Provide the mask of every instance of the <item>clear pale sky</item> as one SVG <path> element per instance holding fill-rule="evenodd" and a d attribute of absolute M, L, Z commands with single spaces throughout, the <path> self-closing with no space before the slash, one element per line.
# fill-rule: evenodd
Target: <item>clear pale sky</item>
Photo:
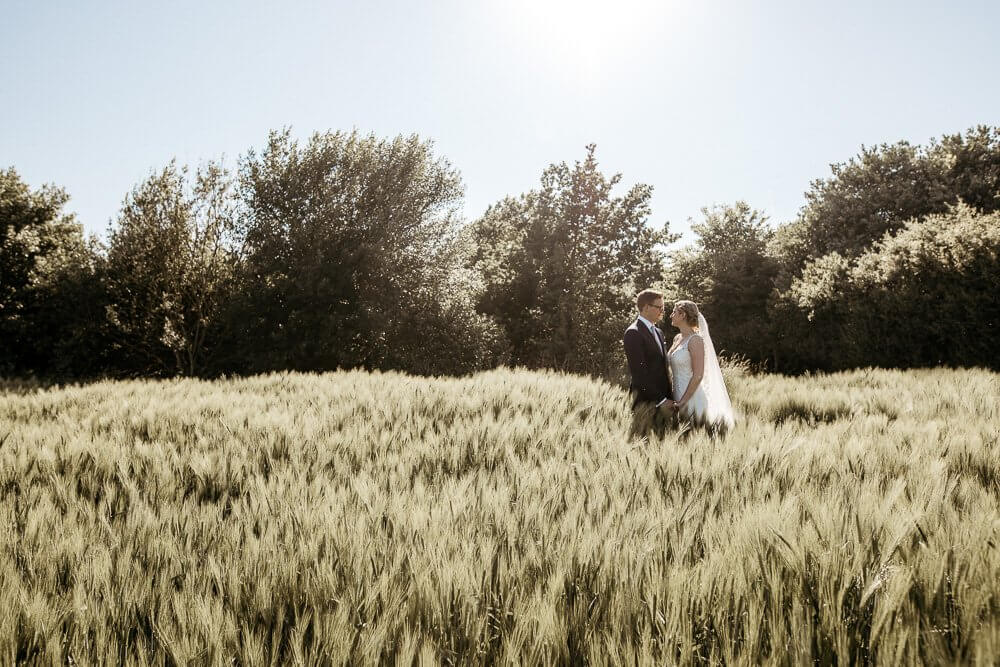
<path fill-rule="evenodd" d="M 654 185 L 652 224 L 669 220 L 674 230 L 685 231 L 702 206 L 744 199 L 779 223 L 794 218 L 811 179 L 829 175 L 829 163 L 848 160 L 864 145 L 905 140 L 918 143 L 979 124 L 1000 125 L 1000 4 L 994 0 L 939 2 L 865 0 L 752 2 L 695 0 L 475 0 L 319 2 L 59 2 L 7 0 L 0 11 L 0 169 L 12 165 L 32 187 L 51 182 L 68 189 L 72 209 L 89 231 L 103 235 L 128 189 L 174 157 L 189 165 L 225 155 L 230 166 L 250 147 L 261 147 L 269 130 L 288 126 L 302 139 L 317 130 L 354 128 L 386 137 L 417 132 L 461 171 L 466 186 L 465 217 L 476 218 L 491 202 L 535 188 L 545 165 L 583 158 L 586 144 L 595 142 L 602 171 L 623 173 L 621 192 L 637 181 Z"/>

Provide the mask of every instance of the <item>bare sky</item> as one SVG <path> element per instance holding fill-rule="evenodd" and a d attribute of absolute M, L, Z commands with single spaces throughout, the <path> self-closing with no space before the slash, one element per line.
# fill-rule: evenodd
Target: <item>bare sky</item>
<path fill-rule="evenodd" d="M 918 143 L 979 124 L 1000 125 L 999 46 L 1000 4 L 991 0 L 939 2 L 865 0 L 740 2 L 700 0 L 474 0 L 319 2 L 54 2 L 4 1 L 0 27 L 0 168 L 13 166 L 32 187 L 51 182 L 69 190 L 71 208 L 90 232 L 103 234 L 129 188 L 173 158 L 191 164 L 225 155 L 230 165 L 248 148 L 262 146 L 269 130 L 288 126 L 302 138 L 317 130 L 357 129 L 387 137 L 415 132 L 434 141 L 437 151 L 462 172 L 466 187 L 465 216 L 478 217 L 491 202 L 535 188 L 545 165 L 582 159 L 586 143 L 595 143 L 603 171 L 623 173 L 623 188 L 640 181 L 655 186 L 652 221 L 684 232 L 703 206 L 744 199 L 779 223 L 793 218 L 812 179 L 827 176 L 830 163 L 847 160 L 864 145 L 905 140 Z"/>

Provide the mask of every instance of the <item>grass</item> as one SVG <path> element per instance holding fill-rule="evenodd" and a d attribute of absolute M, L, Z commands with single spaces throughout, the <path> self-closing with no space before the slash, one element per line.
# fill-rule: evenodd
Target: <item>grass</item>
<path fill-rule="evenodd" d="M 729 374 L 730 391 L 742 420 L 723 441 L 698 432 L 630 440 L 628 399 L 618 387 L 574 376 L 501 370 L 459 379 L 422 379 L 389 373 L 284 374 L 220 381 L 108 382 L 81 386 L 37 387 L 21 382 L 0 386 L 0 663 L 81 664 L 755 664 L 856 663 L 887 664 L 996 663 L 1000 658 L 1000 376 L 985 370 L 871 371 L 796 378 Z"/>

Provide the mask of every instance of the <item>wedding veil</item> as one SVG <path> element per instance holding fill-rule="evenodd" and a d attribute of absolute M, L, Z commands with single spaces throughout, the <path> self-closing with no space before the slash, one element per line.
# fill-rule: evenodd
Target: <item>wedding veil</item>
<path fill-rule="evenodd" d="M 710 424 L 714 424 L 727 429 L 731 428 L 735 423 L 733 408 L 724 381 L 721 369 L 709 331 L 708 322 L 699 311 L 698 320 L 699 332 L 703 340 L 705 351 L 704 367 L 702 383 L 707 401 L 706 414 L 706 419 Z"/>

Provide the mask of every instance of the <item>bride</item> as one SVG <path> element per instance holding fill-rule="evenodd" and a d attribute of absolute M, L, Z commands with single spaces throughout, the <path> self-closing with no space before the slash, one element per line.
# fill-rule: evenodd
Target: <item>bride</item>
<path fill-rule="evenodd" d="M 734 425 L 734 414 L 705 318 L 692 301 L 682 300 L 676 303 L 670 315 L 670 324 L 680 331 L 675 338 L 667 355 L 675 400 L 673 406 L 682 418 L 695 424 L 707 426 L 712 431 L 724 432 Z"/>

